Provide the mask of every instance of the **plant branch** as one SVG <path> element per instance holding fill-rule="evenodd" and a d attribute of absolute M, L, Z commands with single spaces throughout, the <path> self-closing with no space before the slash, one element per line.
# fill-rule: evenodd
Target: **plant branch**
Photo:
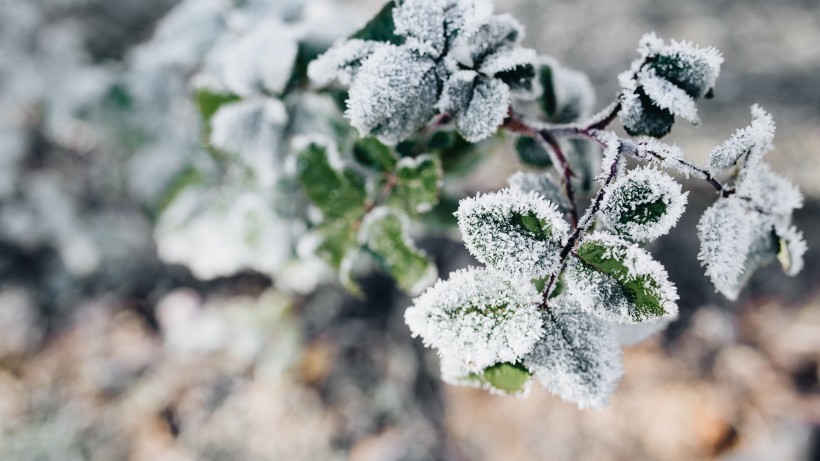
<path fill-rule="evenodd" d="M 559 269 L 551 276 L 542 293 L 541 309 L 547 309 L 549 296 L 551 290 L 558 276 L 563 270 L 565 264 L 572 250 L 579 240 L 582 235 L 592 223 L 594 216 L 600 208 L 601 203 L 608 187 L 617 176 L 622 153 L 620 145 L 618 152 L 615 156 L 610 167 L 608 175 L 599 189 L 592 203 L 585 212 L 578 225 L 570 236 L 560 253 L 560 258 Z"/>

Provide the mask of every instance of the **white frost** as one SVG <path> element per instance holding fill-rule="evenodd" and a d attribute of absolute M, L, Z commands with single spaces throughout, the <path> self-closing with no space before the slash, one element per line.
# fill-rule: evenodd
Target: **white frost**
<path fill-rule="evenodd" d="M 523 363 L 546 389 L 567 401 L 576 404 L 580 408 L 604 408 L 623 375 L 623 367 L 620 348 L 608 327 L 604 322 L 580 311 L 574 300 L 570 297 L 562 295 L 550 301 L 550 309 L 542 313 L 544 334 L 532 351 L 524 358 Z"/>
<path fill-rule="evenodd" d="M 478 371 L 500 362 L 515 362 L 530 351 L 543 332 L 537 306 L 540 296 L 528 281 L 512 281 L 485 269 L 468 268 L 451 273 L 449 280 L 438 282 L 414 300 L 414 304 L 405 313 L 405 320 L 414 336 L 421 336 L 426 346 L 437 348 L 441 356 L 446 355 L 461 362 L 468 371 Z"/>
<path fill-rule="evenodd" d="M 526 193 L 510 189 L 504 189 L 499 192 L 479 195 L 474 198 L 466 198 L 461 201 L 456 216 L 467 249 L 479 260 L 497 271 L 510 276 L 529 278 L 544 277 L 554 273 L 559 269 L 560 251 L 567 234 L 568 226 L 557 210 L 556 206 L 535 192 Z M 529 219 L 543 230 L 539 236 L 524 225 L 521 219 Z"/>

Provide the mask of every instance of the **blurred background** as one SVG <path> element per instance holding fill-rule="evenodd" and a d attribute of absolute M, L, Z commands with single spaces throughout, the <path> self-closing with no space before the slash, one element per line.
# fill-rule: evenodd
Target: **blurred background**
<path fill-rule="evenodd" d="M 386 276 L 372 270 L 361 277 L 365 300 L 349 296 L 325 269 L 312 263 L 285 262 L 272 271 L 249 255 L 240 261 L 211 258 L 230 237 L 230 229 L 176 234 L 169 206 L 189 165 L 208 171 L 199 118 L 191 99 L 189 82 L 208 62 L 208 52 L 223 32 L 268 15 L 290 28 L 317 32 L 325 44 L 358 28 L 381 7 L 380 1 L 215 0 L 0 0 L 0 459 L 7 460 L 525 460 L 820 460 L 820 71 L 820 2 L 813 0 L 737 0 L 669 2 L 642 0 L 496 1 L 496 11 L 513 13 L 527 28 L 526 44 L 590 75 L 601 108 L 617 93 L 617 75 L 636 57 L 635 46 L 645 32 L 717 47 L 726 58 L 714 99 L 700 104 L 701 128 L 678 123 L 668 139 L 682 147 L 691 161 L 704 165 L 710 149 L 750 122 L 749 105 L 759 102 L 778 123 L 776 150 L 767 157 L 776 170 L 798 183 L 807 199 L 794 218 L 809 244 L 804 272 L 791 279 L 774 266 L 756 272 L 737 302 L 716 295 L 697 261 L 696 221 L 715 195 L 695 180 L 685 181 L 691 202 L 679 226 L 649 249 L 666 267 L 680 294 L 680 318 L 661 334 L 625 351 L 626 375 L 607 409 L 583 412 L 535 387 L 528 398 L 497 397 L 478 390 L 448 386 L 438 379 L 438 358 L 409 335 L 402 313 L 410 302 Z M 501 188 L 509 174 L 521 168 L 504 139 L 464 181 L 465 193 Z M 420 235 L 419 245 L 436 259 L 440 275 L 472 263 L 456 232 Z M 300 232 L 277 223 L 282 236 Z"/>

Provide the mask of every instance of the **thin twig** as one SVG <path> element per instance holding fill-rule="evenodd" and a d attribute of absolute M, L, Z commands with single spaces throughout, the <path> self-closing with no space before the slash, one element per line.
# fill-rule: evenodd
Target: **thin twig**
<path fill-rule="evenodd" d="M 588 228 L 592 224 L 594 216 L 599 209 L 607 188 L 617 176 L 622 151 L 620 147 L 612 162 L 609 173 L 604 182 L 599 189 L 592 203 L 585 212 L 578 225 L 573 232 L 562 249 L 560 255 L 559 269 L 555 273 L 551 275 L 549 280 L 542 293 L 542 301 L 539 307 L 543 309 L 547 309 L 549 296 L 551 290 L 558 276 L 563 270 L 565 264 L 572 250 L 582 235 Z"/>

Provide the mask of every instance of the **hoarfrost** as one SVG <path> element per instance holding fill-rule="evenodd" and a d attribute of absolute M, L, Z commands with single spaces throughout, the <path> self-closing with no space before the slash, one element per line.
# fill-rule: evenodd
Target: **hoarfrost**
<path fill-rule="evenodd" d="M 326 86 L 336 79 L 341 84 L 346 86 L 350 85 L 364 62 L 378 49 L 387 46 L 380 42 L 352 39 L 343 42 L 333 47 L 309 64 L 308 69 L 308 76 L 316 86 Z"/>
<path fill-rule="evenodd" d="M 455 73 L 446 83 L 440 100 L 436 107 L 443 113 L 451 113 L 459 131 L 468 142 L 477 142 L 492 135 L 507 116 L 510 96 L 509 87 L 499 80 L 486 78 L 473 71 L 466 70 Z"/>
<path fill-rule="evenodd" d="M 639 323 L 677 316 L 678 310 L 676 303 L 678 297 L 676 288 L 669 280 L 665 268 L 648 253 L 637 245 L 605 232 L 594 232 L 584 238 L 581 244 L 597 244 L 605 249 L 602 257 L 608 260 L 615 261 L 626 270 L 618 272 L 617 277 L 601 271 L 577 257 L 570 258 L 564 273 L 567 287 L 581 309 L 606 321 L 617 323 Z M 635 302 L 641 297 L 651 297 L 661 312 L 649 312 L 640 308 Z M 628 297 L 629 290 L 624 289 L 626 284 L 640 284 L 633 289 L 641 292 Z"/>
<path fill-rule="evenodd" d="M 541 313 L 544 333 L 531 352 L 524 358 L 523 363 L 546 389 L 565 400 L 576 404 L 580 408 L 602 408 L 607 404 L 610 396 L 615 390 L 623 374 L 623 367 L 620 348 L 607 325 L 602 321 L 582 312 L 574 299 L 566 295 L 562 295 L 550 301 L 550 309 Z"/>
<path fill-rule="evenodd" d="M 680 184 L 667 174 L 650 168 L 635 168 L 610 186 L 601 203 L 601 214 L 605 226 L 634 241 L 644 241 L 654 239 L 665 234 L 676 225 L 685 208 L 688 193 L 682 193 Z"/>
<path fill-rule="evenodd" d="M 515 362 L 530 351 L 543 332 L 537 306 L 540 296 L 529 281 L 512 281 L 485 269 L 469 268 L 451 273 L 448 281 L 440 280 L 420 296 L 414 299 L 414 304 L 405 313 L 405 320 L 414 336 L 421 336 L 426 346 L 438 349 L 440 355 L 446 355 L 461 362 L 468 371 L 478 371 L 500 362 Z"/>
<path fill-rule="evenodd" d="M 371 57 L 363 64 L 350 89 L 346 114 L 352 126 L 356 127 L 362 136 L 373 135 L 386 144 L 393 145 L 406 138 L 427 122 L 434 115 L 434 106 L 438 98 L 438 94 L 435 62 L 406 47 L 386 46 L 374 51 Z"/>
<path fill-rule="evenodd" d="M 775 125 L 771 116 L 758 105 L 753 105 L 751 109 L 752 117 L 752 123 L 745 128 L 737 130 L 735 134 L 722 144 L 714 148 L 710 155 L 709 167 L 712 174 L 719 174 L 734 166 L 745 154 L 748 162 L 757 162 L 771 149 L 775 131 Z"/>
<path fill-rule="evenodd" d="M 526 193 L 509 188 L 497 192 L 464 199 L 460 202 L 456 217 L 467 249 L 480 261 L 497 271 L 511 276 L 529 278 L 543 277 L 555 273 L 559 268 L 561 247 L 567 235 L 568 226 L 562 218 L 555 205 L 534 192 Z"/>
<path fill-rule="evenodd" d="M 694 99 L 682 89 L 671 82 L 658 76 L 654 69 L 644 69 L 637 75 L 637 81 L 642 87 L 647 96 L 659 107 L 667 110 L 674 115 L 678 115 L 691 123 L 695 125 L 699 124 L 699 119 L 697 113 L 697 108 Z"/>

